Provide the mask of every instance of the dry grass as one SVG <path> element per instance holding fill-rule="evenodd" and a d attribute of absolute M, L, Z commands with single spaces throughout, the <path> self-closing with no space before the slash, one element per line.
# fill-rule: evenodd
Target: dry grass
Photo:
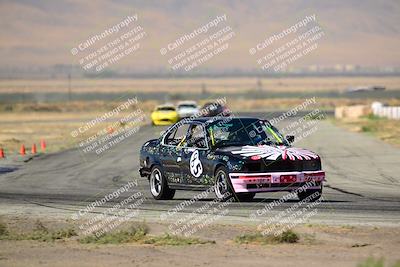
<path fill-rule="evenodd" d="M 121 244 L 128 243 L 149 244 L 159 246 L 180 246 L 200 244 L 215 244 L 215 241 L 209 240 L 204 240 L 194 237 L 186 237 L 166 234 L 160 235 L 148 235 L 148 226 L 144 223 L 132 224 L 128 229 L 116 231 L 108 232 L 100 236 L 91 235 L 75 238 L 80 244 Z M 66 240 L 70 238 L 78 236 L 78 234 L 73 227 L 69 226 L 65 228 L 54 229 L 50 229 L 39 220 L 34 221 L 33 230 L 20 232 L 10 228 L 4 223 L 0 221 L 0 240 L 11 240 L 15 241 L 26 240 L 30 240 L 46 242 L 53 242 L 57 240 Z"/>
<path fill-rule="evenodd" d="M 287 230 L 276 236 L 274 235 L 264 235 L 258 232 L 250 234 L 243 234 L 239 236 L 236 237 L 234 241 L 239 244 L 256 244 L 265 245 L 269 244 L 290 243 L 294 243 L 298 242 L 299 238 L 299 235 L 291 230 Z"/>
<path fill-rule="evenodd" d="M 109 92 L 159 92 L 182 93 L 190 92 L 195 93 L 201 92 L 202 84 L 206 85 L 208 91 L 214 93 L 225 93 L 242 92 L 256 88 L 257 78 L 217 78 L 163 79 L 80 79 L 72 81 L 72 91 L 81 93 L 96 92 L 102 93 Z M 266 78 L 260 79 L 265 90 L 273 92 L 295 92 L 330 91 L 341 91 L 350 86 L 371 85 L 384 85 L 389 90 L 396 89 L 400 89 L 400 77 L 308 77 L 306 78 L 296 77 L 290 78 Z M 67 92 L 68 85 L 67 80 L 55 79 L 57 80 L 0 80 L 0 93 L 55 92 Z"/>
<path fill-rule="evenodd" d="M 35 143 L 39 151 L 40 140 L 44 139 L 47 144 L 46 152 L 54 152 L 78 146 L 79 143 L 89 137 L 94 135 L 100 131 L 104 130 L 108 131 L 111 127 L 115 131 L 123 127 L 133 127 L 133 125 L 128 125 L 116 124 L 115 120 L 107 122 L 102 122 L 96 124 L 84 133 L 75 138 L 71 136 L 71 132 L 76 130 L 95 118 L 105 113 L 103 112 L 70 112 L 66 113 L 50 112 L 9 112 L 5 113 L 1 113 L 0 122 L 0 148 L 4 149 L 7 156 L 13 156 L 17 154 L 22 144 L 24 144 L 28 152 L 33 144 Z M 114 118 L 119 119 L 130 113 L 123 112 Z"/>
<path fill-rule="evenodd" d="M 194 237 L 187 237 L 172 235 L 167 234 L 154 236 L 155 235 L 148 235 L 148 230 L 146 225 L 140 225 L 138 226 L 129 228 L 128 230 L 123 230 L 106 233 L 99 237 L 92 235 L 79 239 L 79 242 L 83 244 L 122 244 L 126 243 L 149 244 L 159 246 L 181 246 L 201 244 L 215 244 L 215 241 L 209 240 L 204 240 Z"/>
<path fill-rule="evenodd" d="M 334 120 L 336 121 L 334 122 L 352 131 L 358 132 L 362 132 L 366 134 L 370 134 L 375 136 L 384 141 L 389 143 L 400 147 L 400 120 L 391 120 L 383 118 L 379 118 L 371 115 L 357 119 Z"/>
<path fill-rule="evenodd" d="M 260 110 L 277 110 L 290 109 L 302 104 L 306 100 L 302 98 L 277 98 L 275 99 L 254 99 L 250 100 L 238 99 L 228 99 L 227 102 L 228 107 L 235 111 L 242 111 L 259 109 Z M 377 100 L 371 99 L 355 99 L 337 98 L 339 99 L 331 98 L 316 98 L 316 103 L 309 106 L 306 108 L 311 109 L 319 108 L 322 109 L 333 109 L 337 106 L 358 105 L 370 105 Z M 400 105 L 400 99 L 394 98 L 384 100 L 385 104 L 394 105 Z"/>
<path fill-rule="evenodd" d="M 29 232 L 17 232 L 13 230 L 9 230 L 5 224 L 0 222 L 0 240 L 32 240 L 46 242 L 51 242 L 57 240 L 64 240 L 78 235 L 77 234 L 74 229 L 70 227 L 69 228 L 65 228 L 54 230 L 48 229 L 40 220 L 36 220 L 34 224 L 34 229 Z"/>
<path fill-rule="evenodd" d="M 36 103 L 32 102 L 22 103 L 7 103 L 9 104 L 0 103 L 0 112 L 9 113 L 34 113 L 38 114 L 49 113 L 53 113 L 57 116 L 63 116 L 62 112 L 63 113 L 69 113 L 82 112 L 84 116 L 89 116 L 93 113 L 107 112 L 117 107 L 128 100 L 126 98 L 122 101 L 81 101 L 46 103 Z M 156 101 L 149 100 L 147 101 L 141 101 L 140 104 L 134 105 L 133 103 L 130 107 L 131 110 L 135 110 L 140 107 L 144 111 L 148 111 L 152 110 L 157 103 Z"/>
<path fill-rule="evenodd" d="M 400 260 L 396 261 L 394 264 L 390 265 L 385 265 L 384 262 L 384 258 L 381 258 L 377 259 L 373 257 L 369 257 L 364 261 L 358 264 L 357 267 L 386 267 L 384 266 L 391 267 L 400 267 Z"/>

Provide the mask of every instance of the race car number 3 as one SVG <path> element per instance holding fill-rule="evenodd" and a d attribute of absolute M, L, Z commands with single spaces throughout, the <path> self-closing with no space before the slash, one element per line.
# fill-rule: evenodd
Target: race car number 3
<path fill-rule="evenodd" d="M 195 150 L 191 156 L 190 161 L 190 169 L 191 173 L 194 177 L 198 177 L 202 174 L 203 170 L 203 167 L 201 162 L 199 158 L 199 153 L 197 149 L 196 152 Z"/>

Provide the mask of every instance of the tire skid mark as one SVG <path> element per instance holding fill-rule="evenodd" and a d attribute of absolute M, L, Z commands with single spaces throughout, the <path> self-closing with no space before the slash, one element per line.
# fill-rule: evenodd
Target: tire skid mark
<path fill-rule="evenodd" d="M 346 194 L 357 196 L 371 200 L 373 200 L 387 202 L 399 203 L 400 205 L 400 201 L 395 200 L 391 200 L 379 198 L 368 197 L 362 194 L 353 192 L 336 187 L 327 184 L 323 186 L 340 192 Z"/>

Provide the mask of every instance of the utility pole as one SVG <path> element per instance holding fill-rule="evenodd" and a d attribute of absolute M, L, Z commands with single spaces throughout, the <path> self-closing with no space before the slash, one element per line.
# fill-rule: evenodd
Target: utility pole
<path fill-rule="evenodd" d="M 68 101 L 71 102 L 71 70 L 68 74 Z"/>
<path fill-rule="evenodd" d="M 207 84 L 203 83 L 201 85 L 201 94 L 204 95 L 207 93 L 206 85 Z"/>
<path fill-rule="evenodd" d="M 263 89 L 263 87 L 261 79 L 260 78 L 257 80 L 257 84 L 256 87 L 257 91 L 261 92 Z"/>

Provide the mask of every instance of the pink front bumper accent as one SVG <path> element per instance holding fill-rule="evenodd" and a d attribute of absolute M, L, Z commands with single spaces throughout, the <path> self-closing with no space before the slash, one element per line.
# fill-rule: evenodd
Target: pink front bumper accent
<path fill-rule="evenodd" d="M 325 181 L 325 171 L 305 171 L 303 172 L 284 172 L 262 173 L 230 173 L 229 176 L 235 192 L 259 192 L 282 191 L 290 191 L 300 187 L 299 183 L 316 182 L 320 182 Z M 309 189 L 318 189 L 322 187 L 318 185 L 319 186 L 314 186 L 306 187 Z"/>

